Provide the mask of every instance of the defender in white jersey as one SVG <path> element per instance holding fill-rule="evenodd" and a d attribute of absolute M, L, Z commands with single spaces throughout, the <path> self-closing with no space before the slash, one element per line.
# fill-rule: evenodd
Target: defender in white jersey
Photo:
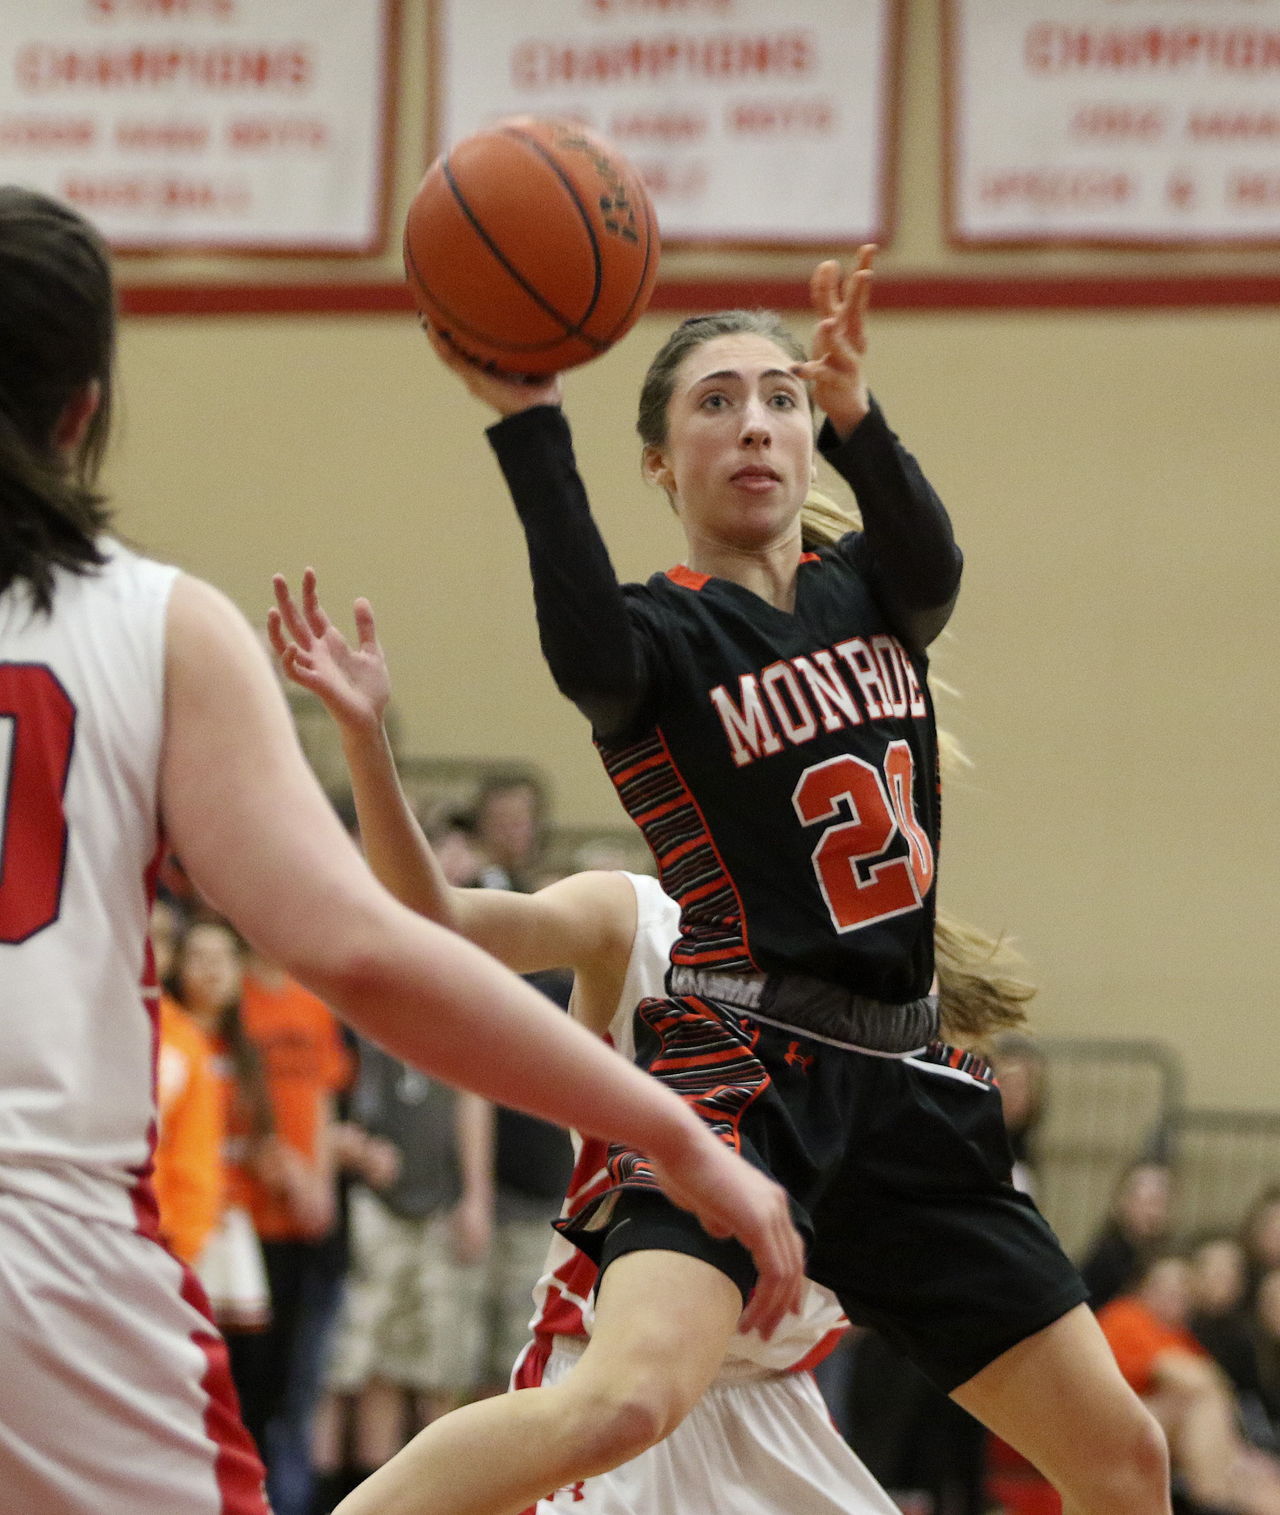
<path fill-rule="evenodd" d="M 467 936 L 521 972 L 568 965 L 576 974 L 571 1013 L 631 1058 L 636 1008 L 662 994 L 680 911 L 652 878 L 620 873 L 581 873 L 530 894 L 450 887 L 403 794 L 382 721 L 391 687 L 368 601 L 356 601 L 359 646 L 350 646 L 320 606 L 314 572 L 305 571 L 300 606 L 279 576 L 268 630 L 286 673 L 321 698 L 339 726 L 366 853 L 376 873 L 407 905 Z M 809 1369 L 832 1348 L 848 1325 L 830 1291 L 809 1282 L 800 1307 L 769 1339 L 740 1327 L 707 1390 L 672 1433 L 618 1466 L 570 1482 L 534 1500 L 523 1515 L 651 1515 L 656 1510 L 714 1515 L 829 1515 L 896 1509 L 833 1427 Z M 558 1414 L 571 1421 L 575 1410 L 560 1388 L 583 1356 L 593 1328 L 597 1266 L 557 1234 L 534 1294 L 533 1338 L 513 1370 L 514 1395 L 454 1412 L 501 1426 L 503 1435 L 557 1434 Z M 941 930 L 944 999 L 957 1019 L 973 1013 L 976 1004 L 1011 1015 L 1030 989 L 1010 976 L 997 944 L 977 931 L 950 921 Z M 339 1507 L 338 1515 L 397 1515 L 422 1507 L 418 1466 L 426 1432 Z M 576 1165 L 562 1215 L 573 1216 L 610 1185 L 606 1143 L 575 1135 Z M 518 1411 L 552 1395 L 553 1407 L 540 1410 L 529 1433 Z"/>
<path fill-rule="evenodd" d="M 657 1155 L 676 1198 L 756 1249 L 770 1282 L 759 1316 L 769 1327 L 799 1293 L 802 1254 L 781 1193 L 731 1158 L 723 1161 L 684 1108 L 475 948 L 397 905 L 364 866 L 304 762 L 280 691 L 246 621 L 213 589 L 115 544 L 95 478 L 107 434 L 115 328 L 111 267 L 101 240 L 79 215 L 38 193 L 0 186 L 0 1364 L 0 1481 L 5 1507 L 47 1515 L 266 1515 L 258 1459 L 238 1419 L 225 1356 L 198 1283 L 157 1241 L 150 1173 L 155 1121 L 156 1007 L 145 925 L 161 843 L 171 842 L 200 891 L 257 946 L 376 1040 L 441 1077 L 553 1120 L 638 1143 Z M 531 1088 L 522 1073 L 536 1058 L 545 1076 Z"/>

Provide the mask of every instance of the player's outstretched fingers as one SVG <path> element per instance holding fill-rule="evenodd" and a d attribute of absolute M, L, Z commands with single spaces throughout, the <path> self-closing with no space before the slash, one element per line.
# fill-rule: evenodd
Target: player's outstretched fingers
<path fill-rule="evenodd" d="M 297 645 L 305 651 L 311 646 L 312 636 L 302 611 L 294 599 L 284 576 L 276 573 L 272 580 L 278 611 L 284 626 Z"/>

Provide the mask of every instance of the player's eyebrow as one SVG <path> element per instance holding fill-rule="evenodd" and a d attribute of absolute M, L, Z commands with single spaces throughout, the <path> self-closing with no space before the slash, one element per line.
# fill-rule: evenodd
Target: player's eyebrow
<path fill-rule="evenodd" d="M 731 380 L 743 381 L 743 375 L 739 370 L 723 369 L 708 374 L 699 376 L 694 382 L 694 387 L 707 383 Z M 800 383 L 795 374 L 786 369 L 778 368 L 766 369 L 761 375 L 762 378 L 781 378 L 789 380 L 798 385 Z"/>

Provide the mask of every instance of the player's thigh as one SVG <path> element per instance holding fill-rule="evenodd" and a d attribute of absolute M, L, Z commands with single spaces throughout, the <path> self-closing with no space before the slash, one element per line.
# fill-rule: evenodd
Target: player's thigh
<path fill-rule="evenodd" d="M 1110 1348 L 1090 1309 L 1082 1304 L 1041 1331 L 1015 1345 L 951 1393 L 953 1399 L 1021 1453 L 1062 1491 L 1086 1491 L 1100 1480 L 1129 1469 L 1139 1484 L 1159 1485 L 1164 1457 L 1163 1438 L 1151 1415 L 1121 1375 Z"/>
<path fill-rule="evenodd" d="M 3 1507 L 49 1515 L 94 1515 L 123 1510 L 182 1510 L 187 1515 L 266 1515 L 261 1466 L 237 1416 L 224 1347 L 204 1312 L 204 1296 L 193 1275 L 155 1243 L 118 1227 L 94 1223 L 33 1203 L 0 1195 L 0 1465 Z"/>
<path fill-rule="evenodd" d="M 612 1261 L 601 1279 L 591 1340 L 572 1379 L 567 1382 L 590 1403 L 627 1401 L 653 1416 L 666 1433 L 685 1416 L 717 1374 L 743 1306 L 738 1285 L 711 1264 L 687 1253 L 636 1249 Z"/>

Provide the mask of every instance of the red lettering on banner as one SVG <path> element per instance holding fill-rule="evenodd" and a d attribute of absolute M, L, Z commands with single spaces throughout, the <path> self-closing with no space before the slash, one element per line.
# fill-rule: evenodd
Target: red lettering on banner
<path fill-rule="evenodd" d="M 156 177 L 115 175 L 96 178 L 74 175 L 63 182 L 60 193 L 70 203 L 85 211 L 206 212 L 220 217 L 245 214 L 251 207 L 251 193 L 246 185 L 234 183 L 220 183 L 207 179 L 191 179 L 174 176 Z"/>
<path fill-rule="evenodd" d="M 285 149 L 294 148 L 321 151 L 330 146 L 330 131 L 327 123 L 321 118 L 257 116 L 235 119 L 226 124 L 226 145 L 232 150 L 250 152 L 281 148 Z"/>
<path fill-rule="evenodd" d="M 117 146 L 123 150 L 162 151 L 184 151 L 199 152 L 208 146 L 209 128 L 205 122 L 161 121 L 119 121 L 116 126 L 115 134 Z"/>
<path fill-rule="evenodd" d="M 984 203 L 1001 205 L 1019 201 L 1042 207 L 1072 206 L 1077 208 L 1100 207 L 1122 204 L 1135 199 L 1137 186 L 1132 177 L 1124 171 L 1101 169 L 1012 169 L 988 175 L 980 182 L 979 194 Z"/>
<path fill-rule="evenodd" d="M 700 140 L 706 135 L 708 128 L 707 118 L 699 112 L 647 110 L 615 115 L 610 121 L 608 136 L 615 141 L 650 140 L 668 142 L 687 142 Z"/>
<path fill-rule="evenodd" d="M 1241 209 L 1273 208 L 1280 206 L 1280 174 L 1263 172 L 1238 172 L 1229 179 L 1227 189 L 1228 204 Z"/>
<path fill-rule="evenodd" d="M 97 139 L 97 124 L 92 118 L 82 117 L 32 116 L 0 116 L 0 148 L 11 150 L 49 150 L 80 149 L 91 147 Z"/>
<path fill-rule="evenodd" d="M 836 113 L 832 101 L 825 99 L 743 102 L 728 106 L 725 113 L 726 126 L 730 132 L 747 135 L 829 134 L 835 125 Z"/>
<path fill-rule="evenodd" d="M 135 46 L 118 50 L 105 49 L 85 51 L 48 44 L 32 44 L 17 54 L 16 69 L 19 86 L 32 94 L 62 88 L 116 88 L 165 87 L 184 84 L 210 89 L 234 89 L 253 87 L 293 92 L 311 85 L 314 71 L 311 49 L 304 44 L 268 48 Z"/>
<path fill-rule="evenodd" d="M 1165 135 L 1168 127 L 1168 113 L 1162 106 L 1098 103 L 1081 106 L 1071 119 L 1072 136 L 1087 140 L 1155 142 Z"/>
<path fill-rule="evenodd" d="M 688 14 L 695 11 L 702 11 L 717 14 L 726 14 L 732 11 L 734 0 L 587 0 L 587 10 L 600 15 L 633 14 L 637 13 L 666 15 L 673 14 Z"/>
<path fill-rule="evenodd" d="M 98 19 L 113 20 L 125 17 L 151 19 L 199 19 L 230 20 L 236 13 L 236 0 L 88 0 L 90 15 Z"/>
<path fill-rule="evenodd" d="M 1187 121 L 1187 135 L 1196 141 L 1280 141 L 1280 112 L 1269 110 L 1246 111 L 1232 110 L 1192 110 Z"/>
<path fill-rule="evenodd" d="M 683 78 L 722 80 L 762 78 L 799 79 L 813 73 L 817 63 L 817 48 L 810 32 L 800 30 L 762 35 L 728 32 L 702 36 L 672 35 L 583 44 L 551 39 L 529 39 L 516 46 L 511 59 L 511 78 L 517 89 L 533 90 L 569 84 L 670 83 Z"/>
<path fill-rule="evenodd" d="M 1260 74 L 1280 71 L 1280 31 L 1248 26 L 1162 26 L 1095 28 L 1045 22 L 1034 25 L 1025 33 L 1023 51 L 1026 67 L 1035 74 L 1058 74 L 1087 71 L 1152 73 L 1200 70 L 1238 74 Z"/>

